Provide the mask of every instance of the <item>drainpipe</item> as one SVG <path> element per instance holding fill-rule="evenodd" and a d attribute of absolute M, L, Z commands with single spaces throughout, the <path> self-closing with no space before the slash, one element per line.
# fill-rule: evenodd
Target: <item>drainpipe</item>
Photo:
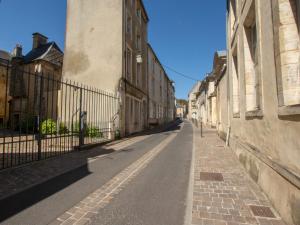
<path fill-rule="evenodd" d="M 229 8 L 230 7 L 227 7 L 226 17 L 226 28 L 227 46 L 227 67 L 226 71 L 227 79 L 227 114 L 228 118 L 227 124 L 228 124 L 227 128 L 226 143 L 227 148 L 229 145 L 230 134 L 231 130 L 230 109 L 230 87 L 229 70 L 230 66 L 229 65 L 229 56 L 230 50 L 229 52 L 228 29 L 228 20 L 229 12 L 228 14 Z M 227 6 L 228 6 L 228 1 L 227 2 Z"/>

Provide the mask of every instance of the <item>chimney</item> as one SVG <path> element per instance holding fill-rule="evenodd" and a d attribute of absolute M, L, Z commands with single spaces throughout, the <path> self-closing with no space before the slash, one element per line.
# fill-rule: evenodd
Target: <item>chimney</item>
<path fill-rule="evenodd" d="M 34 33 L 33 36 L 33 49 L 35 49 L 41 46 L 42 45 L 47 44 L 48 38 L 45 36 L 39 33 Z"/>
<path fill-rule="evenodd" d="M 13 51 L 12 56 L 15 57 L 22 57 L 23 56 L 22 53 L 22 46 L 23 45 L 17 44 Z"/>

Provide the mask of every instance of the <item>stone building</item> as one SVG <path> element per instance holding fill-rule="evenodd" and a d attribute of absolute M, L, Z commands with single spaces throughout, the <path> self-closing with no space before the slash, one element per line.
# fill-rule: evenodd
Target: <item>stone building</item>
<path fill-rule="evenodd" d="M 62 67 L 63 53 L 55 42 L 48 42 L 48 38 L 39 33 L 34 33 L 32 50 L 25 55 L 23 55 L 22 46 L 17 45 L 13 52 L 11 60 L 11 66 L 9 91 L 8 94 L 10 96 L 9 105 L 9 123 L 11 128 L 18 129 L 24 120 L 33 124 L 39 114 L 42 120 L 49 119 L 56 119 L 57 115 L 59 84 L 53 80 L 60 81 L 62 76 Z M 43 80 L 39 79 L 43 76 Z"/>
<path fill-rule="evenodd" d="M 122 135 L 138 132 L 147 127 L 147 92 L 148 88 L 147 79 L 147 27 L 149 19 L 142 0 L 111 0 L 89 1 L 67 0 L 67 19 L 66 42 L 63 75 L 65 77 L 97 88 L 108 92 L 117 94 L 120 98 L 120 109 L 116 126 L 119 126 Z"/>
<path fill-rule="evenodd" d="M 224 107 L 228 108 L 226 104 L 224 105 L 224 101 L 228 101 L 222 96 L 227 96 L 223 94 L 225 93 L 221 93 L 219 88 L 219 84 L 223 77 L 225 73 L 226 69 L 226 51 L 217 51 L 214 56 L 212 72 L 210 73 L 202 80 L 200 85 L 193 87 L 195 88 L 199 88 L 194 90 L 195 101 L 195 107 L 196 115 L 195 119 L 199 122 L 202 122 L 204 126 L 212 128 L 217 128 L 223 130 L 222 126 L 224 126 L 224 119 L 228 120 L 225 115 Z M 224 83 L 222 80 L 222 84 Z"/>
<path fill-rule="evenodd" d="M 199 92 L 199 90 L 201 83 L 199 80 L 192 88 L 189 93 L 188 96 L 188 119 L 192 120 L 193 119 L 199 119 L 200 117 L 199 110 L 199 106 L 198 108 L 199 103 L 197 103 L 197 99 Z"/>
<path fill-rule="evenodd" d="M 11 60 L 11 54 L 5 51 L 1 50 L 0 51 L 0 128 L 3 128 L 8 121 L 9 117 L 9 105 L 8 103 L 10 99 L 10 96 L 8 95 L 9 85 L 10 64 Z"/>
<path fill-rule="evenodd" d="M 216 126 L 216 103 L 215 82 L 215 77 L 213 73 L 209 74 L 208 74 L 206 78 L 202 81 L 197 94 L 196 95 L 197 100 L 198 116 L 197 120 L 202 121 L 203 125 L 208 127 L 215 128 Z"/>
<path fill-rule="evenodd" d="M 176 117 L 179 118 L 185 118 L 186 116 L 186 111 L 187 113 L 186 106 L 187 105 L 182 104 L 178 104 L 177 102 L 176 107 Z"/>
<path fill-rule="evenodd" d="M 213 71 L 215 80 L 215 84 L 216 106 L 216 127 L 219 135 L 222 139 L 226 140 L 226 138 L 228 131 L 228 91 L 227 66 L 227 56 L 226 51 L 222 51 L 220 52 L 216 52 L 214 58 L 214 62 Z"/>
<path fill-rule="evenodd" d="M 300 47 L 299 30 L 300 6 L 298 0 L 228 0 L 227 34 L 228 58 L 227 68 L 229 86 L 229 119 L 230 133 L 229 144 L 253 179 L 265 192 L 282 217 L 287 223 L 296 225 L 300 224 L 300 142 L 299 136 L 300 130 L 300 75 L 299 71 Z M 227 90 L 220 90 L 224 94 Z"/>
<path fill-rule="evenodd" d="M 150 44 L 148 44 L 148 98 L 149 110 L 148 114 L 149 116 L 148 121 L 150 126 L 160 125 L 174 120 L 175 106 L 175 90 L 172 82 L 166 73 L 164 69 L 154 51 Z"/>
<path fill-rule="evenodd" d="M 1 51 L 0 54 L 0 70 L 1 74 L 0 89 L 0 102 L 1 106 L 0 113 L 0 123 L 7 128 L 19 129 L 23 122 L 32 124 L 36 123 L 37 116 L 41 116 L 41 120 L 48 119 L 57 119 L 57 109 L 59 86 L 54 80 L 60 81 L 62 74 L 62 67 L 63 53 L 55 42 L 48 42 L 48 38 L 43 35 L 38 33 L 33 33 L 33 46 L 31 51 L 25 55 L 23 54 L 21 45 L 16 45 L 12 53 L 12 54 Z M 44 77 L 42 85 L 41 77 Z"/>

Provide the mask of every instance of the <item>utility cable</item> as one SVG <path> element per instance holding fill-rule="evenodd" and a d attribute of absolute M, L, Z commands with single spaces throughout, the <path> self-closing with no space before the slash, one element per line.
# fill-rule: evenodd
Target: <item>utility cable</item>
<path fill-rule="evenodd" d="M 166 65 L 163 65 L 164 67 L 173 72 L 176 73 L 176 74 L 181 76 L 187 79 L 189 79 L 195 81 L 200 81 L 196 79 L 191 76 L 184 74 L 180 72 L 179 72 L 171 67 Z"/>

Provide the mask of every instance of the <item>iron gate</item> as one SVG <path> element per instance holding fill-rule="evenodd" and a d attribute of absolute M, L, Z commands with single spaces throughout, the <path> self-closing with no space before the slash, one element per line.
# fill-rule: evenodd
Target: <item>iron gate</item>
<path fill-rule="evenodd" d="M 15 69 L 4 61 L 0 61 L 0 161 L 0 170 L 6 168 L 15 166 L 64 154 L 72 151 L 86 144 L 98 143 L 112 139 L 119 133 L 117 125 L 119 100 L 116 95 L 109 93 L 71 81 L 63 80 L 59 74 L 51 73 L 36 73 L 29 68 Z"/>

